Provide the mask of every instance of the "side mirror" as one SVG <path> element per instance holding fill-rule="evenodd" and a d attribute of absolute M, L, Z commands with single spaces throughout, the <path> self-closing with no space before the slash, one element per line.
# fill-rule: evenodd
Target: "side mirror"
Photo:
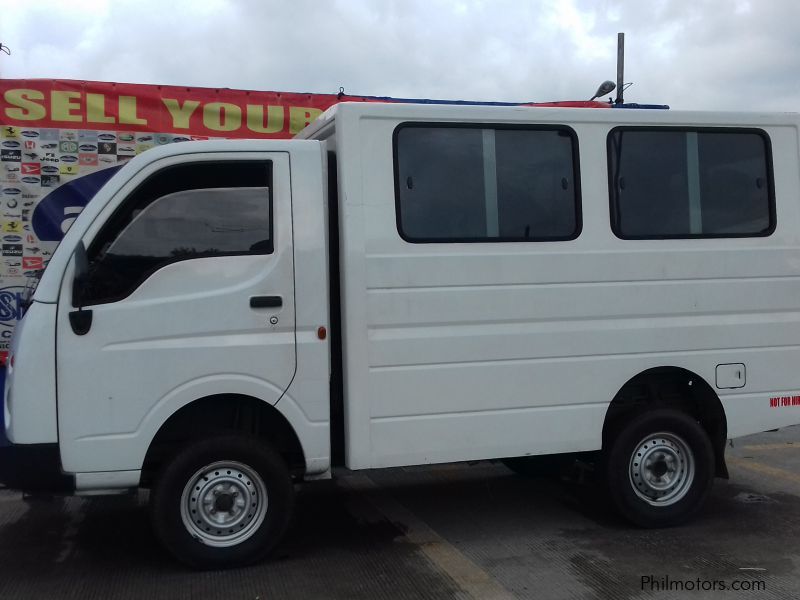
<path fill-rule="evenodd" d="M 93 314 L 91 310 L 84 310 L 83 305 L 86 297 L 85 293 L 89 277 L 89 264 L 87 252 L 83 241 L 80 241 L 74 250 L 75 269 L 72 287 L 72 305 L 78 309 L 69 312 L 69 319 L 73 332 L 77 335 L 85 335 L 91 329 Z"/>
<path fill-rule="evenodd" d="M 84 293 L 85 287 L 88 281 L 89 269 L 89 263 L 86 248 L 83 241 L 79 241 L 74 252 L 75 265 L 75 269 L 72 288 L 72 305 L 79 308 L 83 306 L 84 300 Z"/>

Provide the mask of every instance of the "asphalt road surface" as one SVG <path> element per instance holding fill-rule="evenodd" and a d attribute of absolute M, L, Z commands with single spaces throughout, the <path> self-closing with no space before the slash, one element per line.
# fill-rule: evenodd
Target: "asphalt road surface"
<path fill-rule="evenodd" d="M 0 596 L 1 600 L 67 598 L 84 600 L 126 598 L 166 599 L 399 598 L 752 598 L 800 598 L 800 426 L 741 439 L 728 452 L 731 480 L 717 480 L 708 505 L 690 525 L 664 530 L 642 530 L 631 527 L 614 516 L 593 484 L 516 476 L 499 463 L 460 464 L 342 474 L 337 480 L 308 484 L 299 491 L 294 525 L 273 559 L 253 567 L 222 572 L 192 572 L 175 563 L 156 543 L 147 516 L 146 495 L 115 497 L 23 500 L 19 493 L 0 492 Z"/>

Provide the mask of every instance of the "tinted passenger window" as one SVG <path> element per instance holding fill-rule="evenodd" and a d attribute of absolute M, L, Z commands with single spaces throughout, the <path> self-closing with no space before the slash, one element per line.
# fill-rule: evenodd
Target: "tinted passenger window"
<path fill-rule="evenodd" d="M 730 130 L 664 130 L 619 128 L 610 133 L 608 146 L 613 227 L 616 234 L 624 238 L 666 238 L 751 236 L 768 235 L 774 228 L 774 201 L 770 176 L 771 170 L 768 138 L 762 131 Z"/>
<path fill-rule="evenodd" d="M 128 296 L 153 272 L 172 262 L 197 258 L 272 253 L 269 186 L 270 170 L 267 162 L 219 162 L 181 165 L 166 168 L 143 183 L 126 201 L 119 212 L 113 216 L 90 248 L 90 275 L 87 304 L 111 302 Z"/>
<path fill-rule="evenodd" d="M 577 164 L 577 143 L 571 131 L 565 128 L 523 129 L 457 126 L 403 125 L 395 133 L 395 172 L 397 195 L 398 228 L 404 239 L 414 242 L 466 242 L 564 240 L 576 237 L 580 228 Z"/>

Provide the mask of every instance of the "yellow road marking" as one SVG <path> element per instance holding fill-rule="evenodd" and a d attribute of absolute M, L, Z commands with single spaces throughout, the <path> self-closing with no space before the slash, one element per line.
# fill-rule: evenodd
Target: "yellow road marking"
<path fill-rule="evenodd" d="M 726 459 L 728 464 L 756 472 L 762 474 L 792 482 L 796 484 L 800 484 L 800 475 L 780 468 L 774 467 L 753 461 L 734 457 L 729 457 Z"/>
<path fill-rule="evenodd" d="M 800 449 L 800 444 L 794 444 L 791 442 L 783 442 L 785 443 L 761 444 L 746 445 L 741 448 L 746 450 L 757 451 L 763 451 L 783 449 Z"/>
<path fill-rule="evenodd" d="M 417 546 L 434 565 L 453 580 L 456 585 L 468 596 L 477 600 L 514 600 L 516 597 L 503 587 L 483 569 L 473 562 L 437 533 L 433 529 L 404 506 L 385 492 L 367 475 L 358 473 L 341 477 L 337 480 L 347 488 L 366 495 L 370 504 L 391 522 L 403 524 L 407 529 L 404 536 L 409 542 Z"/>

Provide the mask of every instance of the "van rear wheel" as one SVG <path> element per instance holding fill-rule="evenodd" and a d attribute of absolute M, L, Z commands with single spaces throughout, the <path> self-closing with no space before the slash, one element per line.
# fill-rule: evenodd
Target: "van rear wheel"
<path fill-rule="evenodd" d="M 659 409 L 640 414 L 622 427 L 606 451 L 606 480 L 611 499 L 621 516 L 637 525 L 644 527 L 664 527 L 676 525 L 689 519 L 701 508 L 710 491 L 714 475 L 714 452 L 708 435 L 696 420 L 684 413 L 670 409 Z"/>
<path fill-rule="evenodd" d="M 287 527 L 293 503 L 293 487 L 285 461 L 273 450 L 259 439 L 231 435 L 217 437 L 192 443 L 165 465 L 156 481 L 150 504 L 152 520 L 156 534 L 165 547 L 178 559 L 191 567 L 205 569 L 239 566 L 259 561 L 279 542 Z"/>

